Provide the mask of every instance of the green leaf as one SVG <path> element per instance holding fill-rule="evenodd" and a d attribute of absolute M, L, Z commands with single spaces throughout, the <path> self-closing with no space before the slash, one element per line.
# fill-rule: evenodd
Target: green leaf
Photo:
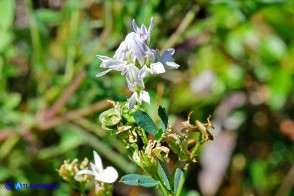
<path fill-rule="evenodd" d="M 181 192 L 177 192 L 181 190 L 180 188 L 179 190 L 179 186 L 183 183 L 184 177 L 184 173 L 182 169 L 178 168 L 177 168 L 175 172 L 174 179 L 174 192 L 176 196 L 181 194 L 179 193 Z"/>
<path fill-rule="evenodd" d="M 128 185 L 135 186 L 152 187 L 157 186 L 160 182 L 150 177 L 145 175 L 133 174 L 130 174 L 123 176 L 120 181 L 121 182 Z"/>
<path fill-rule="evenodd" d="M 155 135 L 158 131 L 158 130 L 155 124 L 149 115 L 145 112 L 141 110 L 136 110 L 138 111 L 134 112 L 134 118 L 137 124 L 141 127 L 147 132 L 153 135 Z"/>
<path fill-rule="evenodd" d="M 165 187 L 169 190 L 171 190 L 171 187 L 169 181 L 168 174 L 165 168 L 161 163 L 161 162 L 158 161 L 158 164 L 157 173 L 160 178 L 164 183 Z"/>
<path fill-rule="evenodd" d="M 136 174 L 129 174 L 124 176 L 123 176 L 120 181 L 121 182 L 125 184 L 133 186 L 137 186 L 139 185 L 139 181 L 140 175 Z"/>
<path fill-rule="evenodd" d="M 168 116 L 165 108 L 161 106 L 159 106 L 158 110 L 158 114 L 160 118 L 160 124 L 163 132 L 165 132 L 167 128 L 168 120 Z"/>
<path fill-rule="evenodd" d="M 148 176 L 141 176 L 138 181 L 139 181 L 139 185 L 143 186 L 144 187 L 152 187 L 157 186 L 160 182 L 158 180 L 154 180 L 154 179 Z"/>
<path fill-rule="evenodd" d="M 99 121 L 104 125 L 109 126 L 113 126 L 119 123 L 121 119 L 119 112 L 118 114 L 115 108 L 112 108 L 103 112 L 99 115 Z"/>
<path fill-rule="evenodd" d="M 161 130 L 163 129 L 159 129 L 158 131 L 154 136 L 157 142 L 158 141 L 159 142 L 162 138 L 164 134 L 165 133 Z"/>
<path fill-rule="evenodd" d="M 12 27 L 13 23 L 15 12 L 15 1 L 9 0 L 1 0 L 0 3 L 0 19 L 1 17 L 0 24 L 0 29 L 8 29 L 11 25 Z M 1 39 L 3 39 L 2 37 Z"/>

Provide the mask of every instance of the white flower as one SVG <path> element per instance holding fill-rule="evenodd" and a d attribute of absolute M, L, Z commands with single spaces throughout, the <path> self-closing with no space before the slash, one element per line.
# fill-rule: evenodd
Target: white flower
<path fill-rule="evenodd" d="M 114 57 L 116 59 L 127 61 L 129 60 L 128 57 L 131 57 L 131 59 L 133 62 L 133 63 L 137 60 L 142 65 L 144 64 L 145 60 L 145 54 L 148 49 L 148 47 L 145 42 L 141 40 L 139 34 L 138 36 L 135 32 L 131 32 L 126 36 L 125 40 L 121 43 L 119 47 L 116 51 Z"/>
<path fill-rule="evenodd" d="M 127 35 L 125 39 L 120 45 L 118 49 L 117 49 L 113 58 L 101 55 L 96 55 L 96 57 L 103 61 L 102 62 L 100 66 L 102 68 L 106 68 L 107 70 L 97 74 L 96 77 L 99 77 L 104 75 L 113 70 L 119 71 L 122 72 L 122 75 L 126 74 L 127 70 L 128 70 L 127 65 L 131 63 L 134 64 L 137 60 L 140 64 L 142 67 L 145 62 L 145 57 L 146 53 L 149 49 L 147 45 L 142 41 L 139 39 L 137 34 L 133 32 Z"/>
<path fill-rule="evenodd" d="M 114 70 L 123 72 L 126 68 L 126 66 L 127 62 L 122 60 L 114 59 L 111 58 L 106 56 L 100 55 L 96 55 L 96 57 L 103 61 L 102 62 L 100 66 L 100 67 L 108 69 L 105 71 L 101 72 L 96 75 L 96 77 L 98 77 L 102 76 L 111 71 Z"/>
<path fill-rule="evenodd" d="M 173 59 L 172 57 L 175 51 L 173 48 L 168 48 L 170 49 L 165 50 L 163 54 L 160 56 L 159 61 L 160 62 L 162 63 L 165 68 L 170 69 L 175 69 L 179 68 L 180 65 L 176 64 Z"/>
<path fill-rule="evenodd" d="M 139 90 L 141 91 L 137 92 L 135 91 L 128 101 L 128 107 L 129 109 L 133 108 L 136 103 L 139 102 L 141 105 L 142 101 L 143 101 L 147 103 L 150 103 L 150 97 L 148 92 L 141 89 Z"/>
<path fill-rule="evenodd" d="M 152 16 L 151 20 L 150 25 L 148 28 L 148 31 L 144 24 L 142 24 L 140 28 L 137 25 L 134 19 L 133 19 L 132 23 L 134 31 L 138 34 L 140 38 L 143 42 L 147 40 L 150 36 L 150 34 L 154 24 L 154 20 Z"/>
<path fill-rule="evenodd" d="M 129 64 L 131 65 L 128 65 L 126 74 L 126 78 L 129 90 L 133 92 L 135 91 L 136 87 L 141 87 L 139 88 L 144 89 L 145 87 L 145 86 L 143 81 L 144 80 L 139 77 L 139 69 L 133 64 Z"/>
<path fill-rule="evenodd" d="M 150 103 L 150 97 L 148 92 L 143 90 L 145 88 L 144 84 L 143 79 L 139 78 L 139 69 L 134 65 L 130 65 L 128 70 L 126 79 L 127 81 L 128 87 L 133 94 L 127 102 L 129 110 L 130 108 L 131 110 L 138 101 L 141 105 L 143 100 L 145 102 L 147 103 Z"/>
<path fill-rule="evenodd" d="M 165 50 L 163 54 L 160 57 L 157 50 L 150 49 L 146 54 L 147 54 L 147 57 L 150 63 L 150 68 L 145 65 L 139 72 L 139 77 L 143 79 L 151 74 L 160 74 L 165 72 L 165 68 L 168 69 L 176 69 L 181 65 L 176 64 L 173 59 L 172 57 L 175 51 L 173 48 L 168 48 L 170 49 Z"/>
<path fill-rule="evenodd" d="M 110 166 L 106 167 L 106 169 L 103 169 L 103 167 L 101 159 L 97 152 L 93 151 L 94 156 L 94 160 L 95 164 L 94 163 L 90 163 L 91 167 L 91 170 L 86 169 L 78 171 L 76 175 L 84 175 L 82 174 L 90 175 L 94 176 L 96 181 L 107 183 L 112 183 L 116 181 L 118 177 L 118 173 L 116 169 Z"/>

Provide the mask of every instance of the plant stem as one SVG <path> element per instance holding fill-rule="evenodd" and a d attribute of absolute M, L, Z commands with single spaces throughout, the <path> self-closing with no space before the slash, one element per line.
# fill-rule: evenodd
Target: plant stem
<path fill-rule="evenodd" d="M 198 150 L 200 146 L 200 142 L 197 142 L 192 151 L 190 155 L 190 159 L 194 159 L 193 158 Z"/>
<path fill-rule="evenodd" d="M 144 144 L 144 145 L 148 145 L 148 139 L 144 130 L 140 128 L 139 127 L 138 132 L 141 137 Z"/>
<path fill-rule="evenodd" d="M 184 183 L 186 179 L 187 173 L 187 169 L 183 169 L 184 173 L 182 180 L 181 180 L 177 190 L 175 194 L 174 192 L 175 196 L 180 196 L 184 185 Z"/>
<path fill-rule="evenodd" d="M 168 190 L 167 190 L 162 182 L 160 182 L 160 187 L 162 191 L 165 196 L 170 196 L 171 195 Z"/>

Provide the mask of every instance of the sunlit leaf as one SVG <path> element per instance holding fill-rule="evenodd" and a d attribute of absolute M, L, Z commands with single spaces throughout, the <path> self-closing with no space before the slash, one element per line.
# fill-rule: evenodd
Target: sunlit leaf
<path fill-rule="evenodd" d="M 137 110 L 134 114 L 135 121 L 137 122 L 139 126 L 140 126 L 147 132 L 153 135 L 155 135 L 158 131 L 158 130 L 155 124 L 149 115 L 145 112 L 141 110 Z"/>
<path fill-rule="evenodd" d="M 153 187 L 158 185 L 160 182 L 150 177 L 145 175 L 133 174 L 130 174 L 123 176 L 120 181 L 121 182 L 128 185 L 133 186 Z"/>
<path fill-rule="evenodd" d="M 169 180 L 167 171 L 164 166 L 163 166 L 161 162 L 158 161 L 158 166 L 157 173 L 160 178 L 164 183 L 165 187 L 169 190 L 171 190 L 171 186 Z"/>
<path fill-rule="evenodd" d="M 180 195 L 179 189 L 178 189 L 181 183 L 183 183 L 184 177 L 184 173 L 182 169 L 178 168 L 177 168 L 175 172 L 174 179 L 174 192 L 176 196 L 179 195 Z"/>

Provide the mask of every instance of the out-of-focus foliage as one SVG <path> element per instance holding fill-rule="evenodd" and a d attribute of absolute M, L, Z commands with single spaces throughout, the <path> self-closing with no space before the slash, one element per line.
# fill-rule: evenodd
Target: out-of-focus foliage
<path fill-rule="evenodd" d="M 185 190 L 192 195 L 197 190 L 205 194 L 236 195 L 270 195 L 284 193 L 294 194 L 293 185 L 289 179 L 293 179 L 294 148 L 293 144 L 294 132 L 294 5 L 293 1 L 273 0 L 239 1 L 223 0 L 199 1 L 169 0 L 165 1 L 153 0 L 149 1 L 49 0 L 0 0 L 0 180 L 1 184 L 0 195 L 12 195 L 16 194 L 29 195 L 69 195 L 75 192 L 58 175 L 56 171 L 65 159 L 91 157 L 93 149 L 119 169 L 121 175 L 136 171 L 135 167 L 128 161 L 127 150 L 110 132 L 104 132 L 98 123 L 98 115 L 109 106 L 105 98 L 123 102 L 131 94 L 127 90 L 124 78 L 114 73 L 100 78 L 95 77 L 96 73 L 101 72 L 96 54 L 111 55 L 127 33 L 131 31 L 131 21 L 134 17 L 138 23 L 148 23 L 153 15 L 156 23 L 153 30 L 150 45 L 162 50 L 171 46 L 176 49 L 175 62 L 181 65 L 180 70 L 170 71 L 159 78 L 154 77 L 149 80 L 146 87 L 151 95 L 151 101 L 168 106 L 168 112 L 176 114 L 173 119 L 185 118 L 190 111 L 194 111 L 193 116 L 204 120 L 207 115 L 212 114 L 216 128 L 212 133 L 216 137 L 204 151 L 201 163 L 196 165 L 185 185 Z M 8 181 L 26 183 L 61 183 L 61 188 L 53 190 L 34 190 L 8 191 L 2 187 Z M 128 195 L 130 190 L 117 182 L 115 193 L 121 195 Z M 150 107 L 148 114 L 156 113 L 156 107 Z M 215 180 L 206 182 L 212 175 Z M 199 175 L 198 181 L 194 176 Z"/>

